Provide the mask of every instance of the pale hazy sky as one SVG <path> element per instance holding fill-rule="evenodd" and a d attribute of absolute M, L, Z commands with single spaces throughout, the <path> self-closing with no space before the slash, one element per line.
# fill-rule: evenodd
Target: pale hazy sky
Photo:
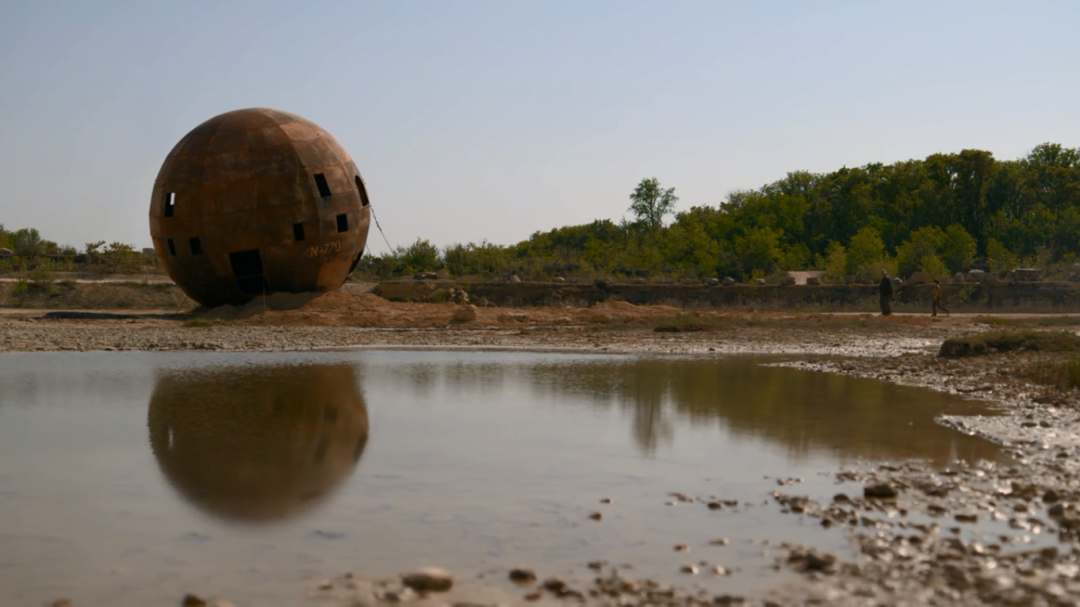
<path fill-rule="evenodd" d="M 79 247 L 96 239 L 150 246 L 147 212 L 153 181 L 168 151 L 188 130 L 218 113 L 245 107 L 273 107 L 299 114 L 327 129 L 349 150 L 365 179 L 378 217 L 394 246 L 425 237 L 440 245 L 481 240 L 511 244 L 538 230 L 624 216 L 629 193 L 641 178 L 654 176 L 680 196 L 679 209 L 720 203 L 731 190 L 760 187 L 794 170 L 825 171 L 976 147 L 1003 159 L 1018 158 L 1043 141 L 1080 145 L 1080 2 L 908 1 L 883 2 L 823 1 L 420 1 L 58 1 L 6 2 L 0 8 L 0 220 L 7 228 L 38 227 L 46 238 Z M 387 248 L 374 230 L 368 240 L 375 253 Z"/>

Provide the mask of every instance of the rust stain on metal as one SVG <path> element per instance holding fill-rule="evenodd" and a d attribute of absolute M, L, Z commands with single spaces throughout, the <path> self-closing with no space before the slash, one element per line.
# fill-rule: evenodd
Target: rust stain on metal
<path fill-rule="evenodd" d="M 362 255 L 370 223 L 370 207 L 364 183 L 349 154 L 329 133 L 302 117 L 274 109 L 257 108 L 232 111 L 209 119 L 188 133 L 167 156 L 155 181 L 150 208 L 150 229 L 155 251 L 167 273 L 188 296 L 206 306 L 243 303 L 262 293 L 328 291 L 339 288 Z"/>

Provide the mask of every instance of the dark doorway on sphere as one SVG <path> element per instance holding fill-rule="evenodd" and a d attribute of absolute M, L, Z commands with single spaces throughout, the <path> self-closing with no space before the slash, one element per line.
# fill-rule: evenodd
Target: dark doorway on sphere
<path fill-rule="evenodd" d="M 238 289 L 245 295 L 255 295 L 263 293 L 267 290 L 266 280 L 263 274 L 263 266 L 259 250 L 255 249 L 229 253 L 230 262 Z"/>

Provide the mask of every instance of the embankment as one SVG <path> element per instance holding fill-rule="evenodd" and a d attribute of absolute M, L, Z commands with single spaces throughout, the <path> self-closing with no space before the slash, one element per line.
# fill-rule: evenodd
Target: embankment
<path fill-rule="evenodd" d="M 464 288 L 473 300 L 483 298 L 493 305 L 512 307 L 516 306 L 561 305 L 588 306 L 613 298 L 636 304 L 660 304 L 680 307 L 734 309 L 873 312 L 878 309 L 878 291 L 875 285 L 738 285 L 730 286 L 597 283 L 593 284 L 522 282 L 488 282 L 461 284 L 451 281 L 407 280 L 380 283 L 376 293 L 391 301 L 431 301 L 450 288 Z M 951 311 L 972 312 L 1080 312 L 1080 283 L 1062 282 L 984 282 L 943 285 L 945 304 Z M 894 310 L 902 312 L 919 312 L 929 310 L 933 292 L 932 284 L 898 288 L 893 305 Z"/>
<path fill-rule="evenodd" d="M 484 282 L 468 283 L 449 280 L 401 280 L 381 283 L 372 291 L 390 301 L 441 302 L 450 288 L 465 289 L 473 301 L 504 307 L 541 306 L 569 306 L 588 307 L 607 300 L 625 301 L 637 305 L 660 305 L 696 309 L 765 310 L 789 310 L 813 312 L 876 312 L 878 308 L 877 287 L 872 285 L 745 285 L 723 286 L 652 284 L 520 282 Z M 0 307 L 34 309 L 154 309 L 191 310 L 197 306 L 170 282 L 60 280 L 46 284 L 0 282 Z M 984 282 L 943 285 L 945 304 L 952 312 L 981 313 L 1080 313 L 1080 282 Z M 892 307 L 897 312 L 924 312 L 929 310 L 933 290 L 931 284 L 899 288 Z M 348 284 L 345 289 L 356 294 L 371 291 L 370 285 Z"/>
<path fill-rule="evenodd" d="M 0 282 L 0 307 L 7 308 L 42 309 L 81 309 L 190 310 L 197 305 L 171 282 L 138 282 L 62 280 L 48 283 L 16 282 Z"/>

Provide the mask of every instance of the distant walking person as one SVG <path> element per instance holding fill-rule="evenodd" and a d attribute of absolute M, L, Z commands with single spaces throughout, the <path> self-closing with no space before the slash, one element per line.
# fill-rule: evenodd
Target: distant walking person
<path fill-rule="evenodd" d="M 934 289 L 932 305 L 933 312 L 931 316 L 937 316 L 937 310 L 941 309 L 948 315 L 950 314 L 949 310 L 943 306 L 942 291 L 941 285 L 936 278 L 934 281 Z"/>
<path fill-rule="evenodd" d="M 888 275 L 886 270 L 882 269 L 882 279 L 879 286 L 880 304 L 882 316 L 886 316 L 891 315 L 890 301 L 892 297 L 893 293 L 892 281 Z"/>

